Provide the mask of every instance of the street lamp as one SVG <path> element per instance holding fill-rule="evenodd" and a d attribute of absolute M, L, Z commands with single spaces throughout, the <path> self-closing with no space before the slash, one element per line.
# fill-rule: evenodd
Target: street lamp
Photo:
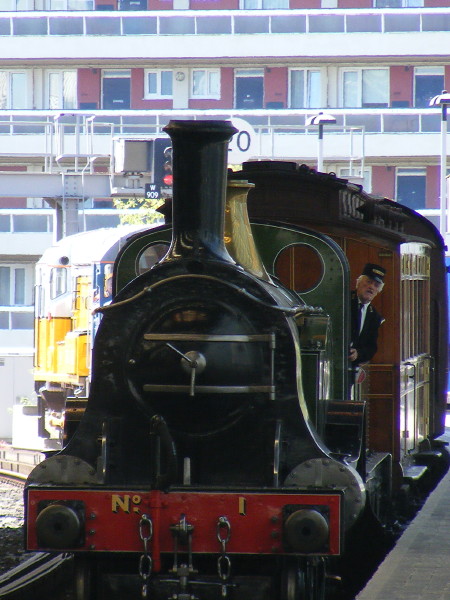
<path fill-rule="evenodd" d="M 450 105 L 450 94 L 445 90 L 443 90 L 442 94 L 437 95 L 430 100 L 429 106 L 433 107 L 437 107 L 441 106 L 442 111 L 441 126 L 441 147 L 440 170 L 440 231 L 442 236 L 444 237 L 447 230 L 446 218 L 447 200 L 446 172 L 447 170 L 447 152 L 446 148 L 447 128 L 447 106 Z"/>
<path fill-rule="evenodd" d="M 323 172 L 323 130 L 324 124 L 336 124 L 336 119 L 334 116 L 321 112 L 316 115 L 307 118 L 306 122 L 306 126 L 313 126 L 318 125 L 318 144 L 317 167 L 317 172 Z"/>

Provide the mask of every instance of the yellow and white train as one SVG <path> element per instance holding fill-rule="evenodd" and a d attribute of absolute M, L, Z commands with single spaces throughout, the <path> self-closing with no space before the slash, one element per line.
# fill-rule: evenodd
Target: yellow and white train
<path fill-rule="evenodd" d="M 57 447 L 62 440 L 64 419 L 70 430 L 71 415 L 75 417 L 77 412 L 84 409 L 84 400 L 89 394 L 92 343 L 100 316 L 92 314 L 95 309 L 111 301 L 114 260 L 124 243 L 135 233 L 149 227 L 130 225 L 90 231 L 68 236 L 46 250 L 36 266 L 35 308 L 35 345 L 34 378 L 41 418 L 39 435 L 49 439 L 48 448 Z"/>

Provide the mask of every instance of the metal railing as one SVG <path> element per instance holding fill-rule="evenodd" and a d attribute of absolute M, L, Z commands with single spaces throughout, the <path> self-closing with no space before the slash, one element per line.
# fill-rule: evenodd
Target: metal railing
<path fill-rule="evenodd" d="M 254 158 L 296 159 L 305 160 L 315 158 L 315 148 L 313 140 L 317 135 L 317 127 L 307 127 L 306 122 L 309 116 L 317 114 L 317 110 L 308 109 L 236 110 L 187 110 L 70 111 L 32 110 L 2 111 L 0 118 L 0 162 L 24 156 L 43 164 L 45 172 L 61 172 L 64 158 L 72 158 L 71 170 L 92 172 L 96 161 L 108 166 L 113 152 L 112 143 L 115 138 L 143 138 L 150 139 L 164 135 L 162 128 L 172 119 L 226 119 L 239 118 L 249 123 L 255 132 L 257 153 Z M 334 159 L 351 163 L 364 162 L 365 141 L 374 135 L 403 134 L 401 138 L 406 150 L 412 146 L 409 135 L 440 134 L 440 113 L 438 109 L 392 109 L 341 109 L 330 109 L 337 123 L 326 127 L 325 136 L 331 138 L 338 136 L 341 156 Z M 396 136 L 397 143 L 401 136 Z"/>
<path fill-rule="evenodd" d="M 314 9 L 304 10 L 290 9 L 287 2 L 286 9 L 225 10 L 117 11 L 102 11 L 101 15 L 95 11 L 43 11 L 39 10 L 0 12 L 0 36 L 28 36 L 32 35 L 47 36 L 78 36 L 101 35 L 107 36 L 142 35 L 205 35 L 274 34 L 299 33 L 303 34 L 402 33 L 450 31 L 450 8 L 406 8 Z M 38 12 L 39 19 L 35 18 Z"/>

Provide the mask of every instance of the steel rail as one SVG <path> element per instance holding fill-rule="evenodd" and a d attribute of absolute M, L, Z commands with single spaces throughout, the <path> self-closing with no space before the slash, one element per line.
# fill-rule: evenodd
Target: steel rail
<path fill-rule="evenodd" d="M 0 576 L 0 599 L 5 600 L 35 600 L 39 598 L 52 598 L 56 600 L 67 587 L 67 582 L 72 580 L 73 573 L 73 555 L 68 553 L 55 555 L 54 553 L 38 552 L 20 565 Z M 65 593 L 65 598 L 69 597 Z"/>

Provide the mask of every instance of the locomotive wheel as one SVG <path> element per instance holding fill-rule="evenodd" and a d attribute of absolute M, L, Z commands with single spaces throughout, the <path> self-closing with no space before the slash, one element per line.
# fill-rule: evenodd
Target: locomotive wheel
<path fill-rule="evenodd" d="M 306 559 L 304 563 L 300 563 L 297 559 L 293 559 L 286 563 L 282 573 L 281 582 L 281 591 L 280 600 L 325 600 L 325 590 L 326 576 L 325 561 L 321 558 L 315 557 L 310 559 Z"/>
<path fill-rule="evenodd" d="M 281 591 L 280 600 L 306 600 L 305 578 L 304 573 L 296 559 L 291 560 L 286 562 L 281 577 Z"/>
<path fill-rule="evenodd" d="M 74 600 L 94 600 L 92 585 L 92 565 L 87 558 L 80 556 L 74 556 L 73 587 L 72 591 Z"/>
<path fill-rule="evenodd" d="M 315 557 L 311 559 L 307 559 L 306 564 L 306 596 L 307 600 L 325 600 L 325 591 L 326 575 L 325 560 L 319 557 Z"/>

